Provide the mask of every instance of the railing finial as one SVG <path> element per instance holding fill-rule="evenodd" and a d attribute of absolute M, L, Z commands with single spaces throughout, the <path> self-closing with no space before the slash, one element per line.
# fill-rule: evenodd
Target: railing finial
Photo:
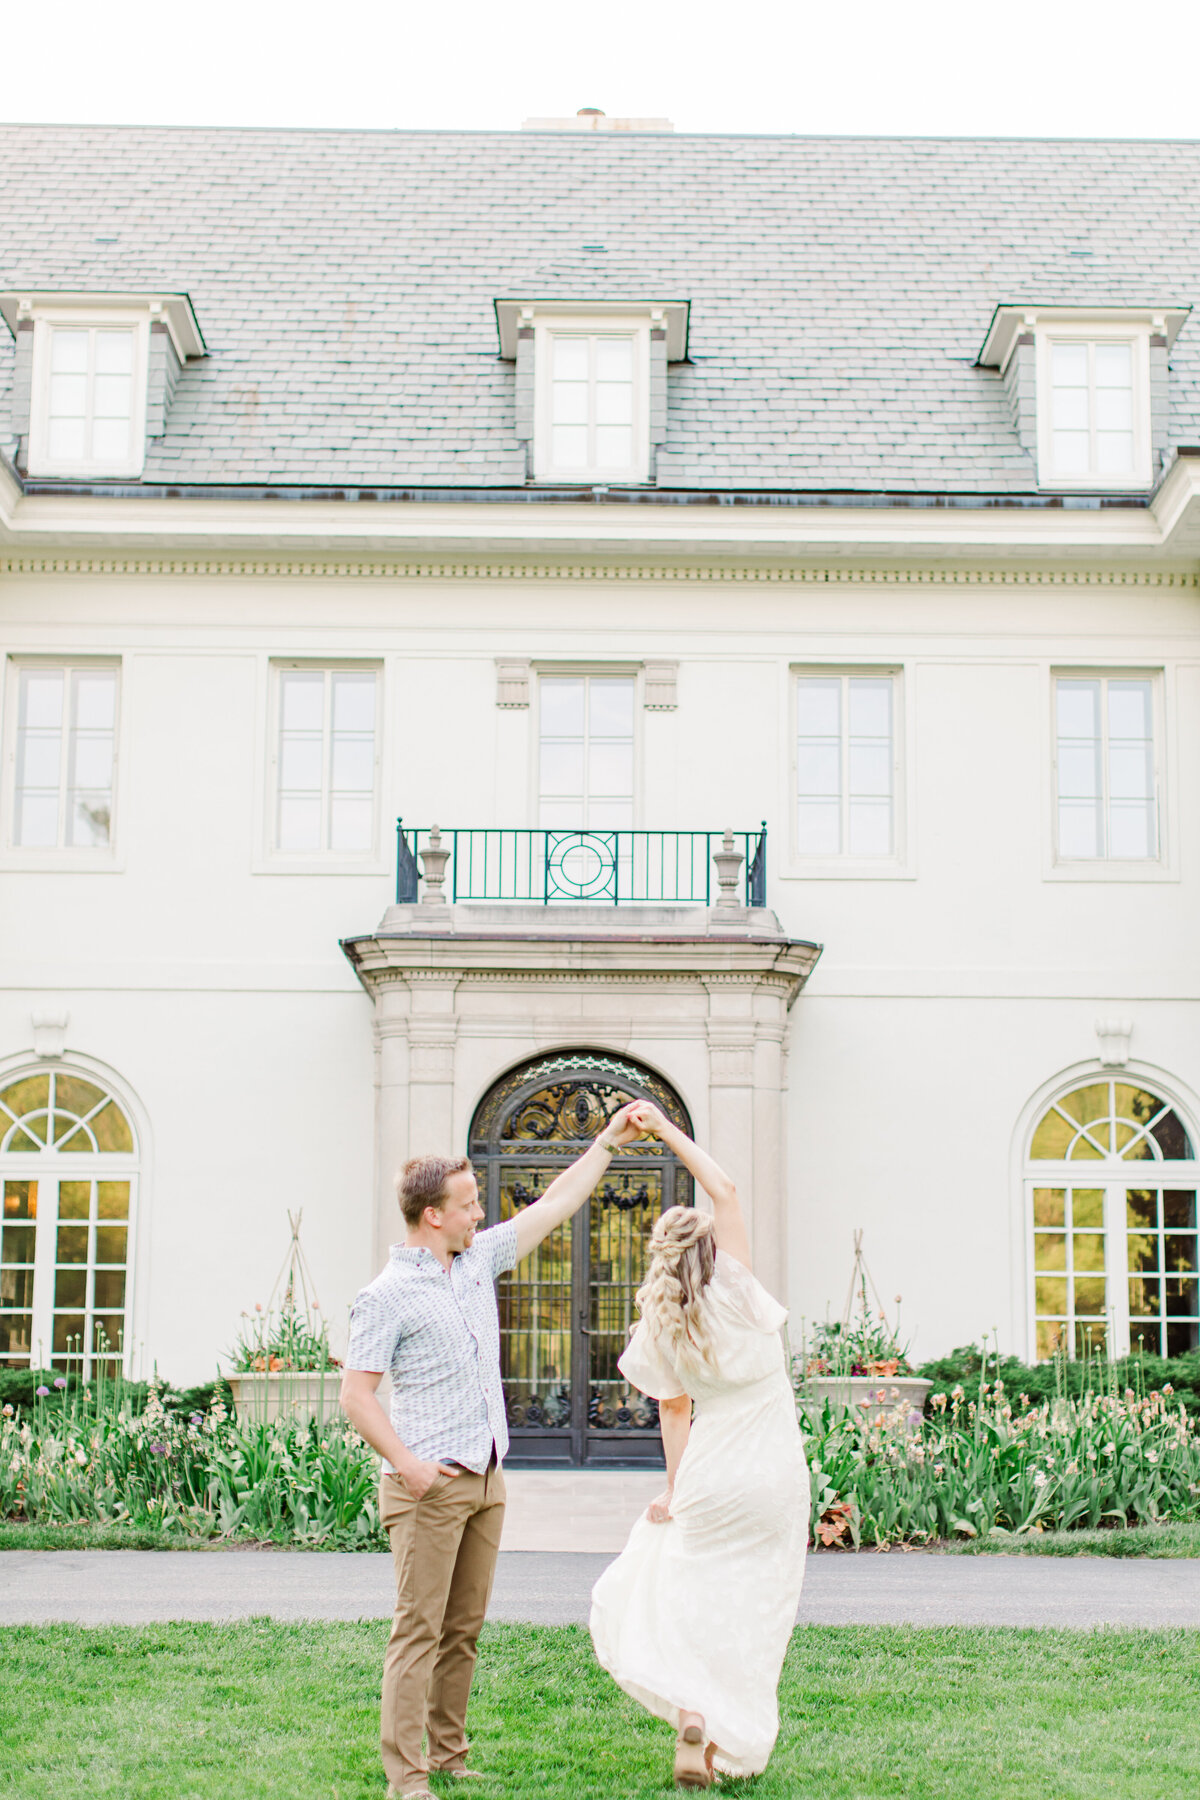
<path fill-rule="evenodd" d="M 435 823 L 431 828 L 427 846 L 419 852 L 423 870 L 425 889 L 422 904 L 427 907 L 444 907 L 446 903 L 443 888 L 446 866 L 451 854 L 449 849 L 443 848 L 439 827 Z"/>
<path fill-rule="evenodd" d="M 716 866 L 719 892 L 716 904 L 717 908 L 737 908 L 739 904 L 737 889 L 740 868 L 745 859 L 743 853 L 735 849 L 733 830 L 728 828 L 724 832 L 721 848 L 713 853 L 713 861 Z"/>

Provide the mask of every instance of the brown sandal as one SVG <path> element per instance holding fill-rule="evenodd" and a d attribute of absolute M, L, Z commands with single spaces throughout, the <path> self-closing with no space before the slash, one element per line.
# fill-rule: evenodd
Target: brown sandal
<path fill-rule="evenodd" d="M 680 1714 L 680 1725 L 678 1730 L 674 1766 L 674 1778 L 678 1788 L 707 1789 L 712 1785 L 713 1774 L 705 1753 L 704 1721 L 699 1714 L 686 1712 Z"/>

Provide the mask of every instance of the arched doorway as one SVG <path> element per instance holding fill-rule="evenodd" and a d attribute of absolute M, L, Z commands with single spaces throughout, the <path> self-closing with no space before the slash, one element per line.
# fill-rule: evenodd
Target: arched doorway
<path fill-rule="evenodd" d="M 617 1153 L 596 1192 L 575 1217 L 499 1281 L 502 1370 L 514 1460 L 540 1464 L 654 1461 L 661 1457 L 657 1406 L 624 1382 L 616 1365 L 637 1316 L 633 1298 L 645 1275 L 647 1242 L 656 1217 L 670 1205 L 694 1203 L 691 1176 L 657 1140 L 643 1140 Z M 543 1056 L 510 1072 L 483 1098 L 471 1126 L 470 1151 L 490 1224 L 511 1217 L 539 1197 L 556 1174 L 580 1154 L 619 1108 L 632 1098 L 650 1099 L 690 1135 L 691 1123 L 679 1097 L 657 1076 L 637 1064 L 598 1052 Z"/>
<path fill-rule="evenodd" d="M 1033 1299 L 1034 1355 L 1040 1360 L 1060 1349 L 1075 1358 L 1107 1348 L 1116 1356 L 1141 1349 L 1152 1355 L 1176 1356 L 1200 1344 L 1200 1264 L 1197 1211 L 1200 1172 L 1193 1127 L 1160 1091 L 1131 1077 L 1093 1077 L 1059 1095 L 1041 1113 L 1031 1133 L 1026 1160 L 1029 1279 Z"/>
<path fill-rule="evenodd" d="M 0 1366 L 78 1371 L 85 1379 L 127 1366 L 128 1272 L 138 1169 L 137 1147 L 131 1123 L 121 1104 L 96 1079 L 77 1070 L 42 1066 L 0 1078 L 0 1180 L 4 1205 L 0 1221 Z"/>

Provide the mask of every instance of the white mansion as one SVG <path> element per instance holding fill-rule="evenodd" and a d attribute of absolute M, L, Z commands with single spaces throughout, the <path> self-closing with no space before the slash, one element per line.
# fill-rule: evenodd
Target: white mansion
<path fill-rule="evenodd" d="M 990 1331 L 1025 1357 L 1100 1342 L 1172 1352 L 1196 1346 L 1200 1083 L 1200 165 L 1200 145 L 710 137 L 562 124 L 504 134 L 7 127 L 0 246 L 0 1178 L 0 1362 L 85 1365 L 119 1344 L 130 1372 L 203 1381 L 273 1282 L 295 1210 L 337 1347 L 350 1300 L 400 1233 L 391 1177 L 413 1150 L 471 1150 L 493 1219 L 527 1202 L 626 1095 L 650 1092 L 716 1151 L 748 1197 L 758 1271 L 802 1319 L 842 1311 L 855 1228 L 920 1360 Z M 637 1456 L 655 1432 L 615 1373 L 651 1217 L 690 1192 L 684 1172 L 649 1144 L 622 1155 L 588 1211 L 502 1286 L 507 1385 L 519 1452 L 547 1460 Z"/>

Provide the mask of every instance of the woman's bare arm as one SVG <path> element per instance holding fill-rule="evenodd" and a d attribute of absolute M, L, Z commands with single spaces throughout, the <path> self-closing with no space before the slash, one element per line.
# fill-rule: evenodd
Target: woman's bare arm
<path fill-rule="evenodd" d="M 649 1102 L 636 1102 L 630 1110 L 630 1118 L 644 1131 L 651 1132 L 667 1145 L 694 1176 L 713 1203 L 714 1234 L 718 1248 L 750 1268 L 751 1254 L 744 1218 L 733 1182 L 708 1153 L 700 1148 Z"/>
<path fill-rule="evenodd" d="M 659 1419 L 666 1463 L 667 1485 L 665 1492 L 652 1502 L 646 1516 L 654 1523 L 665 1522 L 670 1516 L 670 1505 L 676 1476 L 690 1433 L 692 1402 L 688 1395 L 659 1401 Z"/>

